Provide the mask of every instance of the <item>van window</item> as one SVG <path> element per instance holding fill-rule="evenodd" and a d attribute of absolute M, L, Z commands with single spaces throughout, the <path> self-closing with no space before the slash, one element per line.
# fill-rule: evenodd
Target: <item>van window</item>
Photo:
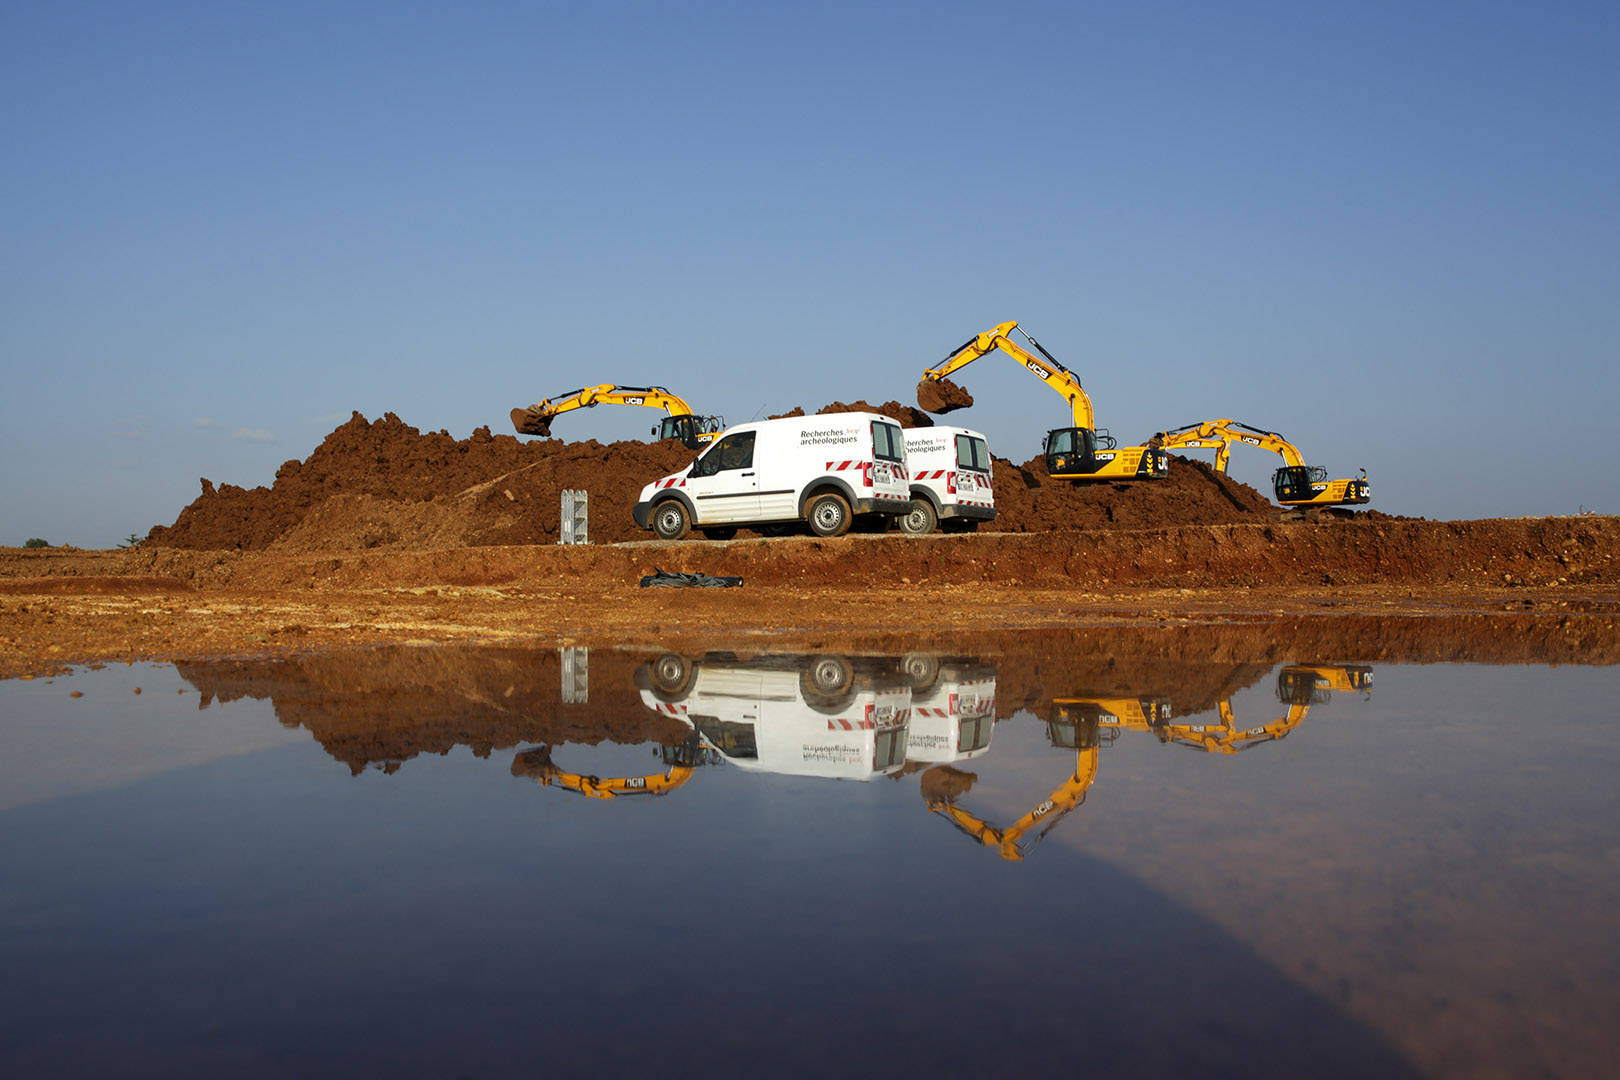
<path fill-rule="evenodd" d="M 691 475 L 695 477 L 711 476 L 721 471 L 752 467 L 756 432 L 751 430 L 731 434 L 720 440 L 694 464 Z"/>
<path fill-rule="evenodd" d="M 873 422 L 872 427 L 874 456 L 879 459 L 898 462 L 904 459 L 904 447 L 901 429 L 896 425 L 877 422 Z"/>
<path fill-rule="evenodd" d="M 959 468 L 989 471 L 991 466 L 987 446 L 984 440 L 964 435 L 956 435 L 957 464 Z"/>

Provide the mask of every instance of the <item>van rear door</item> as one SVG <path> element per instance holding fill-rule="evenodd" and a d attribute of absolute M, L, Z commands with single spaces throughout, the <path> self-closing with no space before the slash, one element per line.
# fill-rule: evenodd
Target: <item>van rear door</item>
<path fill-rule="evenodd" d="M 896 423 L 874 420 L 871 425 L 874 460 L 870 472 L 870 485 L 873 497 L 886 512 L 900 513 L 909 507 L 910 499 L 909 477 L 906 466 L 906 452 L 902 430 Z"/>

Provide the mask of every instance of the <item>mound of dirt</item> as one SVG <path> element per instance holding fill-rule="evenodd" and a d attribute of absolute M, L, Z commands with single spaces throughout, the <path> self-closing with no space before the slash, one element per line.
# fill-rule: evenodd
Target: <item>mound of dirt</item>
<path fill-rule="evenodd" d="M 1219 525 L 1270 520 L 1274 508 L 1257 490 L 1214 471 L 1208 464 L 1184 457 L 1173 457 L 1168 475 L 1154 480 L 1077 483 L 1049 478 L 1043 455 L 1018 466 L 999 458 L 994 459 L 994 477 L 997 517 L 992 526 L 999 531 L 1038 532 L 1059 528 L 1155 528 L 1176 525 Z"/>
<path fill-rule="evenodd" d="M 677 442 L 525 440 L 479 428 L 468 439 L 456 440 L 445 431 L 421 433 L 391 413 L 371 422 L 358 413 L 327 436 L 307 459 L 284 462 L 272 486 L 249 489 L 202 480 L 202 494 L 169 526 L 154 526 L 147 538 L 154 546 L 200 550 L 271 550 L 293 553 L 367 550 L 440 550 L 459 547 L 556 543 L 562 489 L 588 491 L 590 537 L 599 544 L 649 538 L 632 520 L 631 509 L 645 483 L 683 468 L 694 455 Z M 993 468 L 998 516 L 991 529 L 1039 533 L 1055 529 L 1229 524 L 1269 520 L 1273 508 L 1259 492 L 1188 458 L 1175 458 L 1168 479 L 1082 484 L 1050 479 L 1039 456 L 1020 466 L 997 457 Z M 891 401 L 878 406 L 861 400 L 829 404 L 816 415 L 860 410 L 891 417 L 905 427 L 931 427 L 933 420 L 916 408 Z"/>
<path fill-rule="evenodd" d="M 919 409 L 894 401 L 885 402 L 881 405 L 873 405 L 863 400 L 858 400 L 852 403 L 834 402 L 817 411 L 816 415 L 850 412 L 868 412 L 888 417 L 897 421 L 904 428 L 914 428 L 931 427 L 934 423 L 933 419 Z"/>
<path fill-rule="evenodd" d="M 643 484 L 688 465 L 693 453 L 677 442 L 570 443 L 555 439 L 528 441 L 478 428 L 467 440 L 455 440 L 446 431 L 421 433 L 391 413 L 372 423 L 356 412 L 304 461 L 291 460 L 280 466 L 273 487 L 247 489 L 202 481 L 202 495 L 183 510 L 172 526 L 152 528 L 147 540 L 158 546 L 197 549 L 357 550 L 556 542 L 562 489 L 573 488 L 589 492 L 591 536 L 602 543 L 642 537 L 629 514 Z"/>

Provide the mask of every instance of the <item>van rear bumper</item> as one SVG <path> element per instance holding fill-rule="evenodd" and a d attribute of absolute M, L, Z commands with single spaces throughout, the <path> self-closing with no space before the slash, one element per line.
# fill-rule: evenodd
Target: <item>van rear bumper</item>
<path fill-rule="evenodd" d="M 997 510 L 993 507 L 986 507 L 966 505 L 945 505 L 938 510 L 938 517 L 943 520 L 953 518 L 986 521 L 994 520 Z"/>
<path fill-rule="evenodd" d="M 856 499 L 851 502 L 851 510 L 853 514 L 860 515 L 874 513 L 880 513 L 894 515 L 902 515 L 909 510 L 909 496 L 902 498 L 872 498 Z"/>

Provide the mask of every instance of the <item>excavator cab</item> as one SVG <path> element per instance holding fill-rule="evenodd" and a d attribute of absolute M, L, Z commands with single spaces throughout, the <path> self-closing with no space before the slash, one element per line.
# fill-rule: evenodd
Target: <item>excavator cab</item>
<path fill-rule="evenodd" d="M 1276 497 L 1279 503 L 1286 505 L 1291 503 L 1310 502 L 1321 488 L 1316 485 L 1325 485 L 1327 478 L 1326 467 L 1299 465 L 1280 468 L 1274 473 L 1273 479 Z"/>
<path fill-rule="evenodd" d="M 1098 447 L 1098 439 L 1095 430 L 1081 427 L 1054 429 L 1047 433 L 1043 446 L 1048 474 L 1056 476 L 1088 475 L 1096 471 L 1096 451 Z M 1112 446 L 1113 440 L 1109 437 L 1107 449 Z"/>
<path fill-rule="evenodd" d="M 718 417 L 701 417 L 690 414 L 665 416 L 652 433 L 659 440 L 669 439 L 678 441 L 690 449 L 698 450 L 707 445 L 724 427 L 724 420 Z"/>

